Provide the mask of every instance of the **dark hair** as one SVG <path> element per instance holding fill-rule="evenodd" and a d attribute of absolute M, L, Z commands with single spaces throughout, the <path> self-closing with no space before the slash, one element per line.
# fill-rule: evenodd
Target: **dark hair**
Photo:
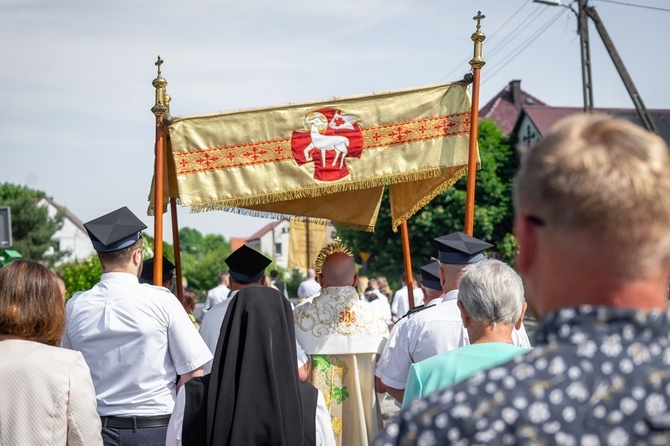
<path fill-rule="evenodd" d="M 197 297 L 196 293 L 188 289 L 183 291 L 183 295 L 181 303 L 184 308 L 188 313 L 192 313 L 194 311 L 197 301 Z"/>
<path fill-rule="evenodd" d="M 7 335 L 55 346 L 59 345 L 65 326 L 65 302 L 55 275 L 46 268 L 38 263 L 30 260 L 14 260 L 6 267 L 0 270 L 0 335 Z"/>
<path fill-rule="evenodd" d="M 270 271 L 270 277 L 273 278 L 277 278 L 279 275 L 278 271 L 274 269 Z"/>
<path fill-rule="evenodd" d="M 118 267 L 123 267 L 129 263 L 132 257 L 133 252 L 137 249 L 141 249 L 142 245 L 142 236 L 134 244 L 126 248 L 117 251 L 109 252 L 98 252 L 98 257 L 101 263 L 103 270 L 104 271 L 111 268 Z"/>

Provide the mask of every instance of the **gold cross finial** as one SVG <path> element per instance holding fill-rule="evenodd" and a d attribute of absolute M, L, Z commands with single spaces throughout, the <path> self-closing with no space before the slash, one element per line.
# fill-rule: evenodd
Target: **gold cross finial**
<path fill-rule="evenodd" d="M 158 77 L 160 77 L 161 73 L 161 66 L 164 62 L 159 55 L 155 64 L 158 68 Z"/>
<path fill-rule="evenodd" d="M 477 29 L 479 32 L 480 28 L 480 24 L 481 20 L 485 18 L 486 16 L 481 13 L 481 11 L 478 11 L 478 14 L 472 19 L 477 21 Z"/>

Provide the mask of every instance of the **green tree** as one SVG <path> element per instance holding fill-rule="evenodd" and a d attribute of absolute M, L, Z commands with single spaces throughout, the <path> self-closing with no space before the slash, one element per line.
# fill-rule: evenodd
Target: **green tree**
<path fill-rule="evenodd" d="M 231 252 L 231 248 L 225 237 L 215 234 L 203 234 L 192 228 L 186 227 L 179 230 L 180 248 L 183 274 L 188 280 L 189 288 L 196 290 L 203 291 L 213 288 L 218 284 L 218 275 L 227 270 L 224 260 Z"/>
<path fill-rule="evenodd" d="M 9 183 L 2 183 L 0 187 L 0 206 L 9 206 L 11 210 L 13 249 L 21 253 L 24 258 L 34 260 L 52 266 L 65 256 L 69 252 L 60 250 L 58 241 L 52 236 L 62 227 L 64 219 L 64 212 L 58 212 L 54 218 L 50 217 L 46 206 L 36 204 L 39 199 L 46 196 L 44 192 Z"/>
<path fill-rule="evenodd" d="M 89 289 L 99 282 L 102 274 L 102 269 L 97 255 L 93 254 L 86 260 L 67 263 L 62 265 L 58 268 L 57 272 L 64 280 L 66 288 L 66 295 L 69 299 L 76 291 L 84 291 Z"/>
<path fill-rule="evenodd" d="M 479 126 L 479 143 L 481 166 L 476 179 L 474 236 L 495 244 L 494 249 L 503 261 L 512 262 L 516 250 L 516 244 L 512 234 L 513 224 L 513 211 L 511 201 L 512 180 L 517 167 L 517 159 L 507 139 L 491 120 L 483 120 Z M 436 237 L 456 231 L 463 231 L 466 193 L 466 178 L 462 178 L 456 184 L 437 197 L 408 220 L 412 265 L 416 272 L 437 253 L 432 240 Z M 338 236 L 354 250 L 357 263 L 362 262 L 357 252 L 366 251 L 372 253 L 367 266 L 368 276 L 383 275 L 393 282 L 404 270 L 401 235 L 391 231 L 391 216 L 388 204 L 388 190 L 386 190 L 374 233 L 338 229 Z"/>

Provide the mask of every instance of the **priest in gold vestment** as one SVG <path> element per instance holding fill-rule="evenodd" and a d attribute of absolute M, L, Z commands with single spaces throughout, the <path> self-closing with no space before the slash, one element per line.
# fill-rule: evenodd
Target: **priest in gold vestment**
<path fill-rule="evenodd" d="M 330 412 L 334 433 L 338 446 L 368 446 L 382 427 L 380 407 L 374 387 L 374 367 L 377 356 L 381 351 L 388 336 L 388 328 L 383 316 L 377 313 L 369 303 L 360 300 L 355 286 L 358 279 L 353 257 L 347 248 L 337 240 L 333 244 L 326 246 L 317 256 L 316 265 L 319 281 L 322 286 L 320 294 L 311 301 L 298 306 L 294 312 L 296 339 L 311 358 L 311 383 L 323 392 Z"/>

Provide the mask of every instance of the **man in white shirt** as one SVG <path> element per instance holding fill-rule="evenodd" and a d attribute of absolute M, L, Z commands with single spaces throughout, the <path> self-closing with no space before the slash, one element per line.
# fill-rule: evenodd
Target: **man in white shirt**
<path fill-rule="evenodd" d="M 400 278 L 403 287 L 395 292 L 391 307 L 391 311 L 396 321 L 401 318 L 410 310 L 409 303 L 409 299 L 406 275 L 404 272 Z M 417 306 L 423 305 L 423 295 L 419 292 L 419 288 L 414 287 L 413 291 L 414 305 Z"/>
<path fill-rule="evenodd" d="M 272 261 L 246 245 L 243 245 L 226 258 L 225 262 L 229 268 L 229 279 L 232 292 L 229 298 L 214 306 L 203 317 L 200 328 L 200 334 L 212 353 L 215 352 L 221 328 L 228 306 L 239 290 L 251 286 L 266 285 L 265 269 Z M 204 373 L 209 375 L 213 364 L 211 360 L 204 365 Z"/>
<path fill-rule="evenodd" d="M 307 279 L 299 284 L 297 293 L 298 297 L 298 302 L 300 303 L 307 299 L 316 295 L 320 292 L 321 286 L 316 279 L 316 272 L 313 268 L 309 268 L 307 272 Z"/>
<path fill-rule="evenodd" d="M 429 307 L 410 318 L 400 329 L 397 342 L 394 347 L 389 347 L 389 359 L 381 380 L 393 397 L 402 402 L 407 378 L 411 364 L 465 345 L 469 345 L 468 333 L 464 328 L 457 302 L 459 280 L 469 265 L 484 260 L 484 251 L 493 245 L 462 233 L 456 232 L 434 239 L 438 249 L 438 258 L 440 266 L 438 272 L 445 297 L 441 303 Z M 530 343 L 523 324 L 520 330 L 514 330 L 513 337 L 515 345 L 530 349 Z"/>
<path fill-rule="evenodd" d="M 142 266 L 142 242 L 141 231 L 147 227 L 128 208 L 124 207 L 85 224 L 101 263 L 103 272 L 100 282 L 90 290 L 75 294 L 66 305 L 66 326 L 61 346 L 82 352 L 90 370 L 98 402 L 97 408 L 102 420 L 102 435 L 105 446 L 127 446 L 160 444 L 164 441 L 170 415 L 173 410 L 177 389 L 190 379 L 203 374 L 202 365 L 213 358 L 181 304 L 166 288 L 139 283 L 138 279 Z"/>
<path fill-rule="evenodd" d="M 390 357 L 390 353 L 394 350 L 402 326 L 415 314 L 424 309 L 442 302 L 443 293 L 438 271 L 439 267 L 439 262 L 435 261 L 421 267 L 421 288 L 423 296 L 424 305 L 415 307 L 407 312 L 401 319 L 396 322 L 391 331 L 388 340 L 376 365 L 375 372 L 375 386 L 378 393 L 387 392 L 398 401 L 402 401 L 402 397 L 400 393 L 396 393 L 394 388 L 389 389 L 381 380 L 385 373 Z"/>
<path fill-rule="evenodd" d="M 219 274 L 219 281 L 218 285 L 214 288 L 208 291 L 206 299 L 204 303 L 203 310 L 203 314 L 210 310 L 209 309 L 218 304 L 222 302 L 228 298 L 230 291 L 228 287 L 229 283 L 229 274 L 225 273 Z"/>

